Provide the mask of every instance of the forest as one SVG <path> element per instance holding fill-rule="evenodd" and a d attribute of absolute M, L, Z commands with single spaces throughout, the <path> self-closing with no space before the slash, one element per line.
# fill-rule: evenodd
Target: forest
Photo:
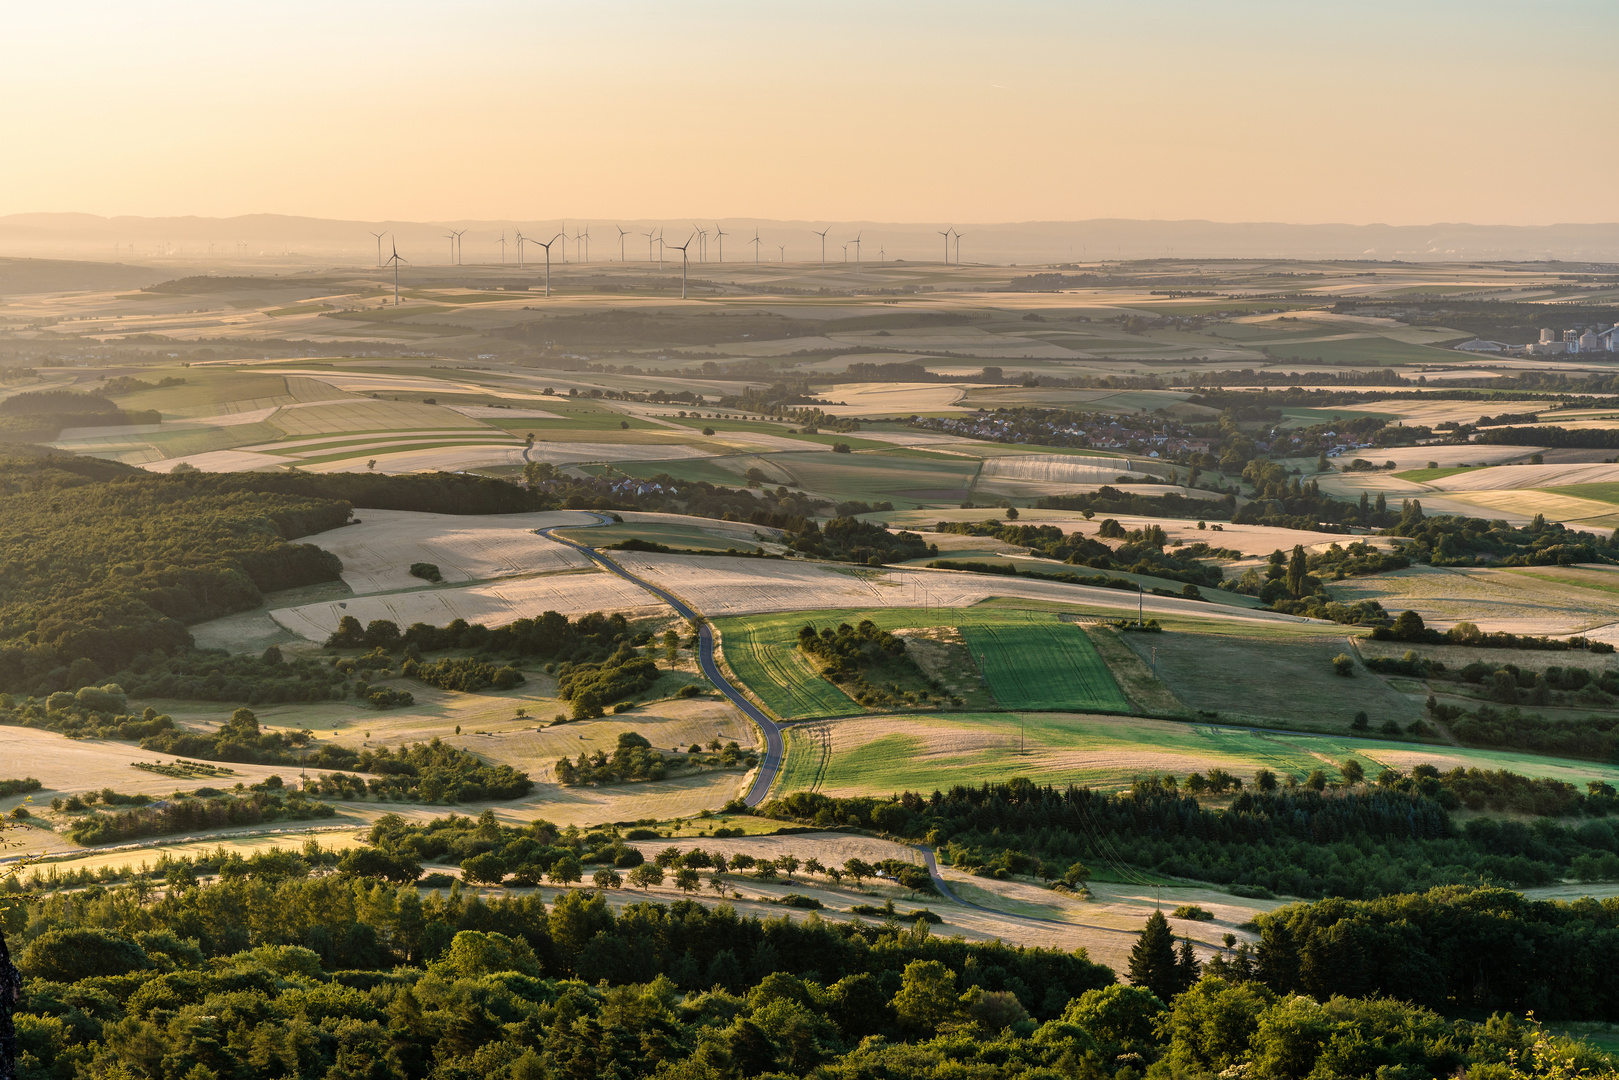
<path fill-rule="evenodd" d="M 548 906 L 532 890 L 483 898 L 456 884 L 446 894 L 393 884 L 347 856 L 336 873 L 314 843 L 308 859 L 285 853 L 222 865 L 218 882 L 199 885 L 187 864 L 171 863 L 166 888 L 148 882 L 57 892 L 17 902 L 4 915 L 27 978 L 16 1022 L 25 1077 L 272 1078 L 287 1076 L 528 1080 L 552 1076 L 732 1080 L 755 1076 L 902 1080 L 961 1076 L 1105 1078 L 1208 1076 L 1241 1064 L 1242 1075 L 1268 1080 L 1315 1076 L 1418 1078 L 1456 1074 L 1505 1079 L 1542 1074 L 1553 1058 L 1570 1070 L 1612 1068 L 1596 1051 L 1475 1003 L 1512 997 L 1509 981 L 1482 988 L 1458 962 L 1482 953 L 1458 948 L 1451 958 L 1422 951 L 1428 935 L 1454 930 L 1469 948 L 1504 951 L 1515 960 L 1585 929 L 1600 940 L 1543 1006 L 1557 1016 L 1570 996 L 1596 1006 L 1613 975 L 1602 970 L 1612 913 L 1521 902 L 1486 891 L 1433 894 L 1350 908 L 1304 905 L 1266 916 L 1256 952 L 1179 968 L 1161 916 L 1149 921 L 1132 958 L 1129 986 L 1079 952 L 969 942 L 932 933 L 928 923 L 762 919 L 688 900 L 610 908 L 600 890 L 564 889 Z M 1385 969 L 1389 934 L 1413 950 L 1411 964 Z M 1406 978 L 1412 1003 L 1377 995 L 1375 987 Z M 1367 986 L 1361 997 L 1330 990 L 1333 980 Z M 1553 950 L 1535 959 L 1532 977 L 1562 957 Z M 1359 961 L 1340 976 L 1332 966 L 1343 957 Z"/>
<path fill-rule="evenodd" d="M 1142 870 L 1219 883 L 1245 895 L 1372 898 L 1448 885 L 1500 884 L 1526 886 L 1552 883 L 1579 868 L 1592 875 L 1602 866 L 1619 872 L 1619 835 L 1607 817 L 1619 815 L 1619 803 L 1602 784 L 1583 794 L 1560 782 L 1418 765 L 1408 776 L 1388 769 L 1373 784 L 1330 785 L 1320 769 L 1302 782 L 1283 783 L 1263 769 L 1248 784 L 1228 774 L 1142 780 L 1116 795 L 1077 787 L 1059 789 L 1017 780 L 933 793 L 837 799 L 817 793 L 797 792 L 763 806 L 764 815 L 822 825 L 845 823 L 930 842 L 942 861 L 987 877 L 1030 874 L 1055 882 L 1075 866 L 1105 870 L 1122 881 L 1144 880 Z M 1465 806 L 1492 804 L 1534 817 L 1534 821 L 1475 818 L 1458 824 L 1451 814 Z M 1572 825 L 1550 819 L 1552 814 L 1588 819 Z M 1358 763 L 1349 763 L 1347 775 L 1359 780 Z"/>

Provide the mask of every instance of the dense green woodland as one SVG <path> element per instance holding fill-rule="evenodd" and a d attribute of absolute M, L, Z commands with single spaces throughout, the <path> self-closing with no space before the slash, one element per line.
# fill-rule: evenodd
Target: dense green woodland
<path fill-rule="evenodd" d="M 832 797 L 800 791 L 763 807 L 763 813 L 828 826 L 847 824 L 923 841 L 937 848 L 942 860 L 987 877 L 1034 874 L 1057 880 L 1076 864 L 1110 871 L 1126 880 L 1143 870 L 1229 885 L 1253 895 L 1370 898 L 1452 884 L 1546 885 L 1572 873 L 1594 879 L 1619 875 L 1619 835 L 1607 816 L 1619 814 L 1619 797 L 1601 783 L 1585 794 L 1562 782 L 1471 770 L 1441 774 L 1430 766 L 1418 766 L 1408 778 L 1387 770 L 1375 785 L 1331 789 L 1319 772 L 1304 784 L 1284 787 L 1265 769 L 1222 808 L 1207 806 L 1190 792 L 1229 793 L 1242 783 L 1239 777 L 1194 774 L 1183 787 L 1172 776 L 1139 782 L 1117 795 L 1075 787 L 1060 790 L 1020 780 L 925 794 L 908 792 L 890 799 Z M 1534 822 L 1479 817 L 1458 825 L 1450 814 L 1463 806 L 1537 815 Z M 1542 815 L 1588 817 L 1575 826 Z"/>
<path fill-rule="evenodd" d="M 193 644 L 184 625 L 258 607 L 266 592 L 337 579 L 341 566 L 335 555 L 292 540 L 346 524 L 356 506 L 467 514 L 498 513 L 545 508 L 545 500 L 516 486 L 480 477 L 442 474 L 397 477 L 247 473 L 155 475 L 117 463 L 25 450 L 0 453 L 0 517 L 7 525 L 0 537 L 0 691 L 40 693 L 86 686 L 159 650 L 172 659 Z"/>
<path fill-rule="evenodd" d="M 947 939 L 916 926 L 742 917 L 725 905 L 633 903 L 615 914 L 597 891 L 566 890 L 548 908 L 533 892 L 484 900 L 460 889 L 431 894 L 345 873 L 313 875 L 306 860 L 287 854 L 247 860 L 216 884 L 198 885 L 178 875 L 165 890 L 147 884 L 59 893 L 15 905 L 4 915 L 27 978 L 17 1022 L 24 1077 L 209 1078 L 640 1078 L 735 1080 L 748 1077 L 894 1078 L 1018 1077 L 1034 1080 L 1212 1076 L 1236 1065 L 1260 1080 L 1317 1076 L 1412 1080 L 1461 1073 L 1484 1080 L 1543 1074 L 1538 1058 L 1555 1054 L 1578 1068 L 1611 1068 L 1591 1049 L 1550 1038 L 1503 1014 L 1474 1022 L 1387 997 L 1299 996 L 1268 981 L 1272 971 L 1312 981 L 1320 952 L 1311 933 L 1343 923 L 1343 915 L 1317 904 L 1267 918 L 1257 962 L 1245 956 L 1166 1001 L 1143 986 L 1124 986 L 1082 954 Z M 1375 949 L 1394 933 L 1406 947 L 1436 920 L 1422 908 L 1439 909 L 1463 931 L 1479 924 L 1468 945 L 1525 953 L 1521 932 L 1536 934 L 1566 912 L 1545 904 L 1518 913 L 1519 940 L 1489 936 L 1488 910 L 1505 902 L 1476 894 L 1409 898 L 1422 930 L 1388 923 L 1397 912 L 1365 912 L 1350 944 Z M 1431 991 L 1440 974 L 1427 972 L 1419 989 Z M 1370 986 L 1382 971 L 1355 971 Z"/>

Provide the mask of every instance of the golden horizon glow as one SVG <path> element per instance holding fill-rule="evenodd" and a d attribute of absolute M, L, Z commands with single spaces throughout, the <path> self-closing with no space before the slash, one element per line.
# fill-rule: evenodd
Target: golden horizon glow
<path fill-rule="evenodd" d="M 9 159 L 0 177 L 0 215 L 27 212 L 226 216 L 255 213 L 403 220 L 670 217 L 1002 222 L 1126 218 L 1240 221 L 1526 224 L 1616 220 L 1612 183 L 1619 157 L 1608 116 L 1619 77 L 1609 60 L 1619 5 L 1593 0 L 1524 4 L 1443 0 L 1302 5 L 1269 1 L 1077 3 L 565 3 L 483 0 L 451 6 L 364 2 L 214 5 L 170 0 L 140 6 L 99 3 L 11 5 L 0 18 L 10 56 L 0 72 L 0 131 Z"/>

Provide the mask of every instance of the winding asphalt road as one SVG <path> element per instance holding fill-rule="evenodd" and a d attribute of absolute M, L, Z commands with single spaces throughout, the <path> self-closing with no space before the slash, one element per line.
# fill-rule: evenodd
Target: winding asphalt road
<path fill-rule="evenodd" d="M 766 750 L 753 783 L 744 797 L 747 806 L 756 806 L 765 801 L 780 769 L 783 758 L 783 740 L 780 727 L 748 699 L 720 670 L 715 660 L 713 630 L 704 618 L 674 594 L 631 573 L 593 547 L 555 534 L 555 530 L 582 526 L 554 526 L 537 531 L 543 536 L 576 549 L 609 571 L 657 596 L 684 618 L 692 621 L 697 627 L 699 639 L 698 658 L 701 670 L 727 698 L 760 727 L 765 736 Z M 611 519 L 597 514 L 595 525 L 606 525 Z"/>

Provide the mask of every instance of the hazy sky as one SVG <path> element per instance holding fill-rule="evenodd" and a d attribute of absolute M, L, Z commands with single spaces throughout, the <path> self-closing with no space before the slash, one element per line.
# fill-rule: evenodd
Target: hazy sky
<path fill-rule="evenodd" d="M 1619 0 L 1085 0 L 725 2 L 324 0 L 95 2 L 8 0 L 0 6 L 0 210 L 159 215 L 269 212 L 372 219 L 704 216 L 901 221 L 1004 221 L 1114 217 L 1412 224 L 1445 221 L 1522 224 L 1618 220 Z"/>

